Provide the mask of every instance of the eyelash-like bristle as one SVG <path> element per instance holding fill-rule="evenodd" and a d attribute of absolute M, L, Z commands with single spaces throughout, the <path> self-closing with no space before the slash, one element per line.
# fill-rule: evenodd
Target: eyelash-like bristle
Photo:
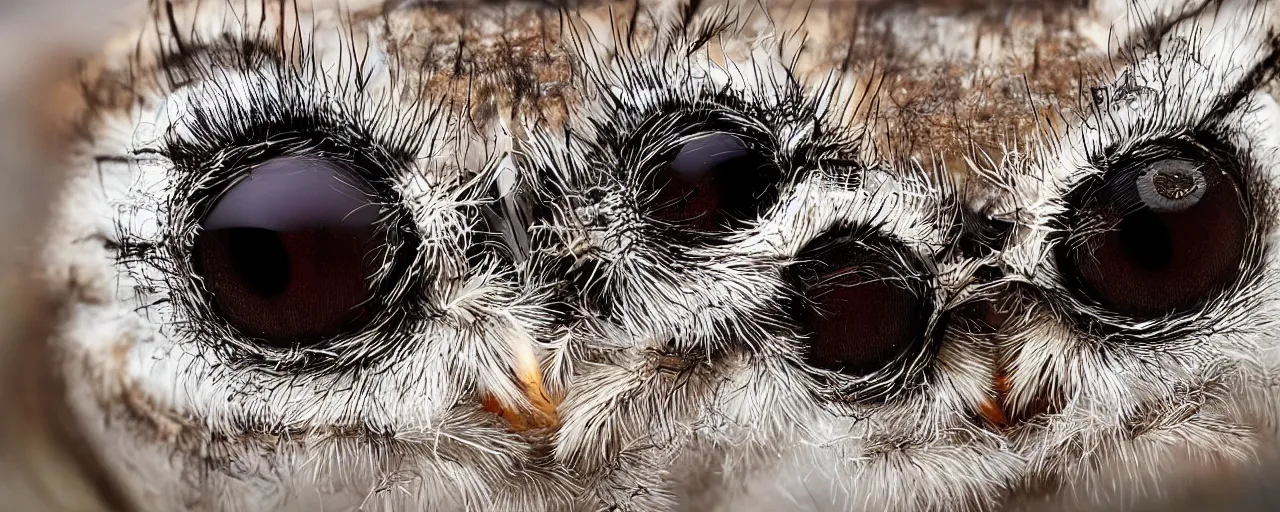
<path fill-rule="evenodd" d="M 492 159 L 494 143 L 478 133 L 489 128 L 463 120 L 487 99 L 467 89 L 471 71 L 453 75 L 425 66 L 415 75 L 401 64 L 413 54 L 389 54 L 375 39 L 389 26 L 343 20 L 336 28 L 293 10 L 279 30 L 239 19 L 225 33 L 185 28 L 168 3 L 156 2 L 153 20 L 128 65 L 109 68 L 90 79 L 126 89 L 134 100 L 117 110 L 103 105 L 85 125 L 95 130 L 84 151 L 111 166 L 103 190 L 111 219 L 109 252 L 123 289 L 112 290 L 120 304 L 138 309 L 113 313 L 139 325 L 127 335 L 133 346 L 119 370 L 122 394 L 99 396 L 108 417 L 121 424 L 101 438 L 144 444 L 175 460 L 175 472 L 213 503 L 270 507 L 318 485 L 338 502 L 367 489 L 367 505 L 394 508 L 421 494 L 420 506 L 540 510 L 567 507 L 576 484 L 546 454 L 544 433 L 509 433 L 497 415 L 482 410 L 482 396 L 517 406 L 527 399 L 512 377 L 513 340 L 526 340 L 536 347 L 553 342 L 557 333 L 546 292 L 518 281 L 508 254 L 486 242 L 484 211 L 493 207 L 494 168 L 481 163 Z M 236 331 L 214 311 L 189 261 L 192 239 L 213 202 L 262 162 L 283 155 L 309 155 L 338 162 L 373 188 L 382 213 L 375 227 L 394 247 L 372 277 L 387 312 L 356 332 L 345 332 L 310 348 L 269 349 Z M 261 502 L 231 490 L 259 486 Z M 168 413 L 182 417 L 180 428 L 164 423 Z M 443 90 L 423 85 L 435 79 L 449 84 Z M 297 6 L 285 1 L 277 6 L 285 12 Z"/>
<path fill-rule="evenodd" d="M 1166 472 L 1246 460 L 1265 434 L 1247 414 L 1272 422 L 1276 277 L 1272 235 L 1280 215 L 1274 182 L 1274 102 L 1259 93 L 1280 71 L 1280 36 L 1240 37 L 1274 8 L 1255 0 L 1064 5 L 952 2 L 755 3 L 735 1 L 494 3 L 389 1 L 321 6 L 293 0 L 229 3 L 155 0 L 127 58 L 115 44 L 84 66 L 82 140 L 67 158 L 80 168 L 65 208 L 76 242 L 57 246 L 58 278 L 97 286 L 67 314 L 68 380 L 98 408 L 89 422 L 122 468 L 140 462 L 174 473 L 184 506 L 265 507 L 297 503 L 392 509 L 592 510 L 765 509 L 789 499 L 787 506 L 843 510 L 994 510 L 1019 500 L 1079 494 L 1088 503 L 1160 494 Z M 390 249 L 374 268 L 373 320 L 307 347 L 273 348 L 241 332 L 217 310 L 190 254 L 203 220 L 220 198 L 266 161 L 300 154 L 336 162 L 374 190 L 377 235 Z M 1081 291 L 1056 251 L 1080 250 L 1115 226 L 1080 205 L 1110 197 L 1092 185 L 1186 146 L 1237 166 L 1249 233 L 1236 279 L 1194 308 L 1153 319 L 1122 316 Z M 905 288 L 913 302 L 910 347 L 866 374 L 820 360 L 821 284 L 849 277 Z M 754 210 L 706 230 L 661 217 L 663 191 L 650 181 L 702 136 L 731 137 L 747 166 L 763 161 L 771 174 Z M 507 413 L 535 409 L 529 367 L 555 419 L 525 431 Z M 1090 16 L 1119 6 L 1134 12 L 1113 35 Z M 1222 24 L 1227 42 L 1207 43 Z M 1170 459 L 1180 449 L 1196 460 Z"/>
<path fill-rule="evenodd" d="M 522 189 L 539 205 L 530 229 L 532 255 L 520 272 L 533 281 L 550 283 L 567 308 L 565 339 L 551 348 L 548 382 L 570 392 L 560 409 L 569 411 L 556 455 L 584 474 L 590 499 L 623 509 L 666 510 L 671 506 L 670 483 L 653 479 L 682 456 L 694 468 L 718 455 L 696 451 L 711 446 L 728 451 L 726 464 L 752 469 L 780 453 L 770 440 L 824 438 L 804 425 L 813 414 L 828 414 L 856 422 L 878 410 L 840 403 L 857 387 L 867 398 L 909 396 L 893 406 L 929 412 L 905 413 L 929 428 L 951 421 L 921 403 L 930 350 L 860 384 L 845 378 L 823 384 L 800 374 L 802 348 L 773 280 L 809 239 L 839 228 L 898 238 L 912 250 L 936 256 L 947 252 L 960 214 L 953 174 L 864 161 L 874 146 L 848 112 L 874 119 L 877 109 L 844 86 L 854 75 L 801 76 L 798 55 L 788 56 L 782 45 L 797 43 L 786 34 L 771 34 L 755 40 L 753 59 L 716 59 L 719 49 L 732 43 L 752 15 L 713 13 L 664 31 L 601 49 L 597 40 L 578 37 L 575 52 L 587 55 L 577 73 L 581 112 L 564 126 L 535 132 L 522 151 Z M 666 150 L 702 129 L 739 134 L 781 170 L 778 205 L 725 238 L 738 248 L 698 247 L 680 233 L 647 220 L 643 180 Z M 734 274 L 721 278 L 707 296 L 743 296 L 720 313 L 692 305 L 678 291 L 713 287 L 697 280 L 712 263 Z M 730 423 L 737 413 L 767 410 L 757 430 Z M 899 197 L 900 203 L 832 199 L 827 194 L 864 194 L 868 197 Z M 846 463 L 857 470 L 894 457 L 888 451 Z M 922 492 L 921 503 L 968 502 L 968 498 Z M 931 287 L 948 309 L 981 296 L 954 297 Z M 762 231 L 780 215 L 795 232 Z M 799 397 L 770 390 L 782 381 L 804 391 Z M 963 280 L 973 268 L 964 268 L 945 278 Z"/>

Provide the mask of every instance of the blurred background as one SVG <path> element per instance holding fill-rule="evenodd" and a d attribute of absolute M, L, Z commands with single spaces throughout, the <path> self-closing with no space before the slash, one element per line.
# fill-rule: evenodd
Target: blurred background
<path fill-rule="evenodd" d="M 125 510 L 132 508 L 100 468 L 91 449 L 82 441 L 64 406 L 58 378 L 50 372 L 44 334 L 58 313 L 58 298 L 44 295 L 29 270 L 35 241 L 43 224 L 51 196 L 58 188 L 61 176 L 57 160 L 64 136 L 58 121 L 74 114 L 76 107 L 64 78 L 74 69 L 76 56 L 91 51 L 130 18 L 137 19 L 138 8 L 120 0 L 0 0 L 0 113 L 0 398 L 0 510 L 61 511 Z"/>

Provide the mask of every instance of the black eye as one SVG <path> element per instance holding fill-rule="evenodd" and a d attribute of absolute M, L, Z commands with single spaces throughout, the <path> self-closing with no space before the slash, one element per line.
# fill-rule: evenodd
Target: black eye
<path fill-rule="evenodd" d="M 858 377 L 881 371 L 919 347 L 925 337 L 933 306 L 927 282 L 903 250 L 882 247 L 851 237 L 824 237 L 807 246 L 797 258 L 798 262 L 788 269 L 803 298 L 797 302 L 796 318 L 807 338 L 806 361 L 814 367 Z"/>
<path fill-rule="evenodd" d="M 696 231 L 710 233 L 723 232 L 738 222 L 756 217 L 771 205 L 778 174 L 765 156 L 750 147 L 739 137 L 725 133 L 710 133 L 697 136 L 683 143 L 666 163 L 649 176 L 646 188 L 654 193 L 650 215 L 657 220 L 690 228 Z"/>
<path fill-rule="evenodd" d="M 1234 280 L 1239 272 L 1250 227 L 1242 193 L 1235 180 L 1209 159 L 1177 158 L 1162 159 L 1109 175 L 1100 186 L 1076 190 L 1067 199 L 1081 218 L 1075 230 L 1083 235 L 1059 245 L 1058 258 L 1064 269 L 1082 285 L 1083 292 L 1098 303 L 1119 313 L 1139 318 L 1151 318 L 1190 308 L 1210 298 L 1214 292 Z"/>
<path fill-rule="evenodd" d="M 193 263 L 223 317 L 241 331 L 275 346 L 284 347 L 313 343 L 335 334 L 367 314 L 362 307 L 372 293 L 368 277 L 376 270 L 370 266 L 381 249 L 374 228 L 380 213 L 365 185 L 337 164 L 320 159 L 296 157 L 274 159 L 254 169 L 248 177 L 227 191 L 205 217 L 193 248 Z"/>

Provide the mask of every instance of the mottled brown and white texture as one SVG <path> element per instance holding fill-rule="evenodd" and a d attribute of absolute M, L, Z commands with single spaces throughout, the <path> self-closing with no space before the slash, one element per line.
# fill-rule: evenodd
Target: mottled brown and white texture
<path fill-rule="evenodd" d="M 1231 471 L 1246 471 L 1276 443 L 1277 313 L 1274 191 L 1280 171 L 1274 5 L 1250 0 L 810 2 L 399 2 L 314 0 L 310 2 L 151 2 L 148 14 L 85 60 L 74 79 L 86 108 L 62 163 L 69 176 L 46 237 L 41 277 L 65 303 L 52 338 L 79 424 L 133 500 L 147 510 L 981 510 L 1118 508 L 1173 495 L 1181 486 Z M 236 331 L 210 308 L 189 258 L 204 188 L 222 186 L 240 154 L 313 151 L 327 137 L 380 164 L 391 219 L 404 229 L 409 257 L 372 278 L 390 282 L 387 312 L 366 330 L 291 351 L 260 346 Z M 1208 124 L 1243 153 L 1253 232 L 1241 278 L 1192 314 L 1135 325 L 1076 300 L 1053 256 L 1068 191 L 1099 170 L 1098 159 Z M 834 229 L 886 241 L 924 277 L 932 305 L 925 339 L 890 370 L 857 380 L 809 367 L 791 315 L 789 270 L 807 245 Z M 713 117 L 722 129 L 749 129 L 780 173 L 773 203 L 720 244 L 692 245 L 645 215 L 645 163 Z M 512 429 L 511 418 L 540 412 L 523 372 L 534 358 L 558 418 L 537 428 Z"/>

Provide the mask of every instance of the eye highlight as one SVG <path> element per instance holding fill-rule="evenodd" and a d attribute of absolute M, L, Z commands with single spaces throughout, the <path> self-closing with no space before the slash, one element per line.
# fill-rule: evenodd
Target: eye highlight
<path fill-rule="evenodd" d="M 204 218 L 192 248 L 193 265 L 223 317 L 243 333 L 280 348 L 316 343 L 369 316 L 363 307 L 372 294 L 369 277 L 377 270 L 372 267 L 384 245 L 379 242 L 375 225 L 379 217 L 379 207 L 373 203 L 370 188 L 334 162 L 318 158 L 282 157 L 263 163 L 223 195 Z"/>
<path fill-rule="evenodd" d="M 801 251 L 797 263 L 787 270 L 801 297 L 793 314 L 806 337 L 805 361 L 813 367 L 854 377 L 864 377 L 893 367 L 894 363 L 920 348 L 926 336 L 933 307 L 927 283 L 903 251 L 893 246 L 846 235 L 842 236 L 825 236 L 811 243 Z"/>
<path fill-rule="evenodd" d="M 1135 184 L 1142 204 L 1155 213 L 1171 213 L 1185 210 L 1197 205 L 1204 196 L 1207 186 L 1204 175 L 1196 164 L 1184 160 L 1169 159 L 1155 162 L 1139 175 Z"/>
<path fill-rule="evenodd" d="M 700 232 L 714 233 L 727 231 L 740 221 L 760 214 L 771 202 L 765 196 L 770 192 L 778 178 L 778 172 L 758 150 L 751 148 L 740 137 L 727 133 L 714 132 L 694 136 L 676 148 L 667 162 L 650 175 L 644 186 L 654 194 L 650 216 L 667 223 L 686 226 Z"/>
<path fill-rule="evenodd" d="M 1209 299 L 1238 276 L 1250 228 L 1243 192 L 1235 177 L 1224 169 L 1224 163 L 1206 154 L 1176 152 L 1113 170 L 1097 184 L 1088 184 L 1068 194 L 1067 201 L 1078 213 L 1077 233 L 1057 249 L 1060 264 L 1086 297 L 1120 314 L 1144 320 L 1187 310 Z"/>

